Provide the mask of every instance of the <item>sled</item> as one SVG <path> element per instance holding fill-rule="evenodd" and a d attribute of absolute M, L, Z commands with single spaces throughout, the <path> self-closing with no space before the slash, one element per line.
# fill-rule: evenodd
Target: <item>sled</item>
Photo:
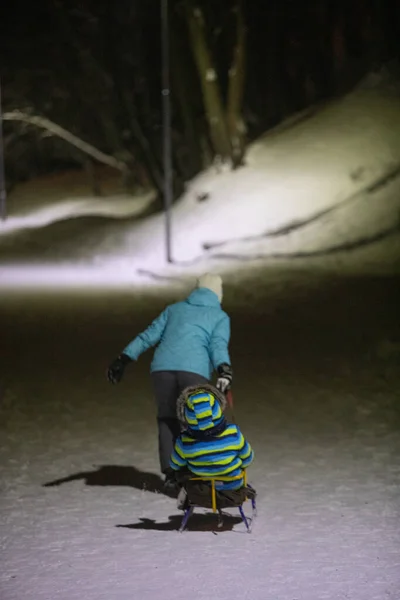
<path fill-rule="evenodd" d="M 251 485 L 247 484 L 246 473 L 244 470 L 240 475 L 232 477 L 227 476 L 223 477 L 189 477 L 183 486 L 186 493 L 186 497 L 182 507 L 184 515 L 178 532 L 183 532 L 196 507 L 211 509 L 218 517 L 217 528 L 223 527 L 223 516 L 222 509 L 237 507 L 241 517 L 246 527 L 247 532 L 251 533 L 253 521 L 257 514 L 256 499 L 256 491 Z M 231 482 L 242 478 L 244 479 L 244 485 L 233 493 L 227 490 L 226 493 L 237 498 L 230 498 L 222 491 L 216 490 L 216 482 L 227 481 Z M 247 517 L 244 512 L 243 505 L 247 501 L 251 501 L 252 513 L 251 517 Z"/>

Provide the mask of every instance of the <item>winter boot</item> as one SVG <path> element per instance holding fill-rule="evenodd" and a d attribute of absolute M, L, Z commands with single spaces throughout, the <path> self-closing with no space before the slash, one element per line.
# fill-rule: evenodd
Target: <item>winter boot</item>
<path fill-rule="evenodd" d="M 176 498 L 179 492 L 180 488 L 180 486 L 177 481 L 175 475 L 174 471 L 171 470 L 171 472 L 167 472 L 165 476 L 165 478 L 163 486 L 163 490 L 165 494 L 171 497 Z"/>

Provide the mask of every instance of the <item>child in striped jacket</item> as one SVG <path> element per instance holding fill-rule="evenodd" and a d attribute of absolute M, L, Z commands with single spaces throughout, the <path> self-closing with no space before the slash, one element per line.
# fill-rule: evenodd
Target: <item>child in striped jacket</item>
<path fill-rule="evenodd" d="M 225 395 L 208 383 L 187 388 L 178 399 L 177 409 L 178 417 L 184 429 L 176 441 L 170 461 L 170 467 L 177 472 L 178 480 L 183 478 L 178 475 L 205 477 L 239 477 L 230 481 L 216 480 L 216 489 L 226 495 L 230 494 L 244 487 L 243 472 L 253 461 L 254 454 L 250 445 L 236 425 L 227 423 L 223 413 L 226 406 Z"/>

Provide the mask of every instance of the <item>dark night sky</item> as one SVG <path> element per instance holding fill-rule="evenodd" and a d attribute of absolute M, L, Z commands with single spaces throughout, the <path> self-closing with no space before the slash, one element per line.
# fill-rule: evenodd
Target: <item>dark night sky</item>
<path fill-rule="evenodd" d="M 380 4 L 382 19 L 387 28 L 386 34 L 395 39 L 399 32 L 399 2 L 379 2 L 356 0 L 329 2 L 283 0 L 279 1 L 247 0 L 244 4 L 249 32 L 250 41 L 257 47 L 265 46 L 269 22 L 278 20 L 283 21 L 285 30 L 300 40 L 307 39 L 313 46 L 320 32 L 312 17 L 318 4 L 327 4 L 331 22 L 340 14 L 343 14 L 350 33 L 348 41 L 352 42 L 357 35 L 357 29 L 363 18 L 362 11 L 370 5 L 372 14 L 375 9 L 373 4 Z M 60 41 L 57 37 L 57 24 L 54 15 L 53 7 L 56 3 L 51 0 L 32 3 L 18 0 L 4 4 L 1 10 L 0 27 L 3 65 L 18 63 L 34 67 L 34 61 L 43 56 L 49 55 Z M 159 36 L 160 4 L 158 0 L 130 2 L 121 1 L 119 12 L 128 20 L 132 42 L 138 32 L 138 27 L 145 34 L 146 42 L 155 51 Z M 227 6 L 234 5 L 232 0 L 203 0 L 200 4 L 207 9 L 208 16 L 213 14 L 215 23 L 219 23 L 226 27 L 228 12 Z M 105 13 L 116 4 L 110 1 L 97 2 L 93 1 L 85 2 L 60 2 L 59 5 L 68 6 L 71 14 L 82 8 L 82 13 Z M 135 23 L 134 13 L 139 14 L 138 24 Z M 133 12 L 127 5 L 133 6 Z M 262 55 L 258 58 L 262 63 Z"/>

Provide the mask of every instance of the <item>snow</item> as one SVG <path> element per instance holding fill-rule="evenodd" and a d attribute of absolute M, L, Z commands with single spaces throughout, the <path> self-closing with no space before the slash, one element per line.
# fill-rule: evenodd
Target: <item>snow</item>
<path fill-rule="evenodd" d="M 1 236 L 27 229 L 37 229 L 51 225 L 60 221 L 87 216 L 111 217 L 116 219 L 130 217 L 142 214 L 150 205 L 154 199 L 154 192 L 150 191 L 141 196 L 135 195 L 135 197 L 122 193 L 104 197 L 91 197 L 85 196 L 70 198 L 66 192 L 65 197 L 56 202 L 43 202 L 43 198 L 39 196 L 34 201 L 25 195 L 20 196 L 12 205 L 13 212 L 0 226 Z"/>
<path fill-rule="evenodd" d="M 1 600 L 147 600 L 185 600 L 189 597 L 225 600 L 397 600 L 400 596 L 400 449 L 398 391 L 400 385 L 399 272 L 400 245 L 397 230 L 399 212 L 400 112 L 396 90 L 373 77 L 350 95 L 278 128 L 250 147 L 246 166 L 234 172 L 214 166 L 193 180 L 173 210 L 173 247 L 176 264 L 165 266 L 163 215 L 136 219 L 151 197 L 126 198 L 113 186 L 105 186 L 103 199 L 88 197 L 87 183 L 32 182 L 10 196 L 10 219 L 0 225 L 1 281 L 0 310 L 0 480 Z M 194 276 L 208 269 L 225 274 L 224 306 L 231 316 L 235 417 L 257 453 L 248 475 L 258 492 L 258 516 L 250 536 L 238 520 L 226 521 L 225 530 L 215 533 L 215 517 L 199 512 L 182 536 L 175 531 L 182 517 L 173 500 L 159 493 L 155 415 L 148 373 L 150 356 L 141 357 L 118 387 L 108 385 L 104 372 L 112 357 L 166 305 L 190 290 Z"/>
<path fill-rule="evenodd" d="M 4 287 L 51 286 L 136 286 L 151 285 L 153 280 L 170 282 L 190 279 L 206 270 L 218 271 L 227 276 L 263 266 L 275 267 L 277 260 L 282 263 L 279 268 L 297 268 L 370 273 L 390 273 L 398 271 L 400 252 L 398 229 L 400 209 L 400 111 L 397 88 L 384 81 L 369 78 L 356 90 L 345 97 L 292 119 L 252 144 L 246 156 L 246 166 L 235 171 L 214 165 L 190 182 L 183 196 L 174 206 L 172 213 L 172 246 L 174 265 L 165 262 L 165 223 L 163 214 L 134 220 L 153 201 L 151 194 L 132 198 L 116 194 L 99 199 L 80 195 L 71 199 L 67 192 L 55 202 L 49 194 L 39 205 L 12 202 L 10 219 L 0 225 L 0 245 L 4 258 L 0 267 L 0 281 Z M 102 224 L 92 226 L 76 235 L 76 216 L 102 216 Z"/>
<path fill-rule="evenodd" d="M 208 82 L 212 82 L 216 80 L 217 78 L 216 72 L 214 69 L 210 68 L 206 70 L 206 81 Z"/>
<path fill-rule="evenodd" d="M 338 219 L 332 218 L 307 229 L 300 239 L 293 240 L 293 236 L 283 236 L 274 240 L 259 240 L 256 248 L 252 248 L 253 253 L 268 252 L 276 248 L 295 252 L 302 249 L 305 237 L 318 248 L 324 248 L 332 239 L 341 242 L 358 233 L 358 218 L 360 211 L 368 211 L 363 224 L 372 229 L 379 227 L 381 214 L 388 210 L 388 220 L 399 212 L 398 178 L 394 180 L 389 195 L 371 194 L 367 191 L 373 182 L 399 167 L 400 144 L 397 132 L 400 126 L 400 113 L 398 101 L 390 95 L 386 97 L 374 90 L 362 90 L 345 99 L 327 107 L 309 120 L 279 134 L 267 136 L 251 147 L 246 159 L 247 166 L 234 172 L 228 171 L 217 174 L 212 168 L 195 179 L 173 213 L 173 246 L 174 258 L 178 263 L 197 260 L 204 257 L 204 245 L 232 241 L 227 250 L 238 251 L 237 240 L 275 230 L 299 219 L 306 219 L 329 208 L 338 207 Z M 129 256 L 136 256 L 143 268 L 156 268 L 162 265 L 163 244 L 149 244 L 151 236 L 157 236 L 162 243 L 162 215 L 149 220 L 147 227 L 136 228 L 126 236 L 123 247 Z M 339 209 L 347 200 L 349 204 L 354 197 L 354 202 L 348 211 Z M 248 254 L 250 248 L 239 245 L 239 254 Z M 208 193 L 209 200 L 199 203 L 197 197 Z"/>
<path fill-rule="evenodd" d="M 215 533 L 215 517 L 199 512 L 183 535 L 175 532 L 181 517 L 174 500 L 152 490 L 159 488 L 155 415 L 148 372 L 149 355 L 132 366 L 123 382 L 114 388 L 105 381 L 105 367 L 122 345 L 160 310 L 169 297 L 138 298 L 135 294 L 16 294 L 0 298 L 0 326 L 2 333 L 0 372 L 1 559 L 0 592 L 1 600 L 91 600 L 112 599 L 185 600 L 189 594 L 194 598 L 274 600 L 398 599 L 400 590 L 400 490 L 398 409 L 397 392 L 400 383 L 396 354 L 381 356 L 380 349 L 398 327 L 399 288 L 389 279 L 315 279 L 291 277 L 284 286 L 252 285 L 256 298 L 246 307 L 249 289 L 228 285 L 225 304 L 233 323 L 232 353 L 235 371 L 234 398 L 236 420 L 255 449 L 256 459 L 248 474 L 258 493 L 258 516 L 250 536 L 238 520 L 227 521 L 224 531 Z"/>

